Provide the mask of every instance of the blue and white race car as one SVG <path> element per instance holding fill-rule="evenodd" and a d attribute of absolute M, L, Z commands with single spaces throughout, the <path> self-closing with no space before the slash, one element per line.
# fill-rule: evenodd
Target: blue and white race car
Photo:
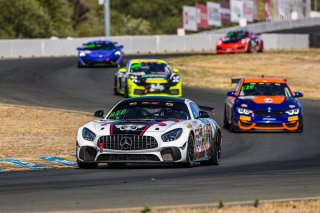
<path fill-rule="evenodd" d="M 83 44 L 83 46 L 77 48 L 78 52 L 78 67 L 83 67 L 93 65 L 95 64 L 122 65 L 123 61 L 123 54 L 122 50 L 123 46 L 122 45 L 118 45 L 116 44 L 118 43 L 107 40 L 96 40 Z"/>
<path fill-rule="evenodd" d="M 271 78 L 243 78 L 241 79 L 232 79 L 232 83 L 237 83 L 235 90 L 227 93 L 227 97 L 225 102 L 224 117 L 224 127 L 232 131 L 276 131 L 299 132 L 303 132 L 303 108 L 297 98 L 304 96 L 301 92 L 292 92 L 285 79 Z"/>

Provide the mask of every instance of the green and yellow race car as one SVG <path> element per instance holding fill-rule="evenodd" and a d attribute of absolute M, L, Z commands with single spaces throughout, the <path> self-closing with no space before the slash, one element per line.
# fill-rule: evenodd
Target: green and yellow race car
<path fill-rule="evenodd" d="M 167 62 L 163 60 L 157 59 L 133 59 L 128 61 L 125 67 L 121 68 L 115 73 L 114 82 L 114 94 L 122 94 L 126 97 L 153 96 L 163 96 L 182 97 L 182 88 L 181 79 L 179 74 L 179 70 L 176 68 L 171 69 Z"/>

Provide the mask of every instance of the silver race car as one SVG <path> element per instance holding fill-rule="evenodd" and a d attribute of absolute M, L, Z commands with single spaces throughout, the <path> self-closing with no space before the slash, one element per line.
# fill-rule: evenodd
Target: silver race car
<path fill-rule="evenodd" d="M 190 100 L 182 98 L 162 97 L 141 97 L 125 99 L 120 102 L 105 116 L 103 110 L 96 111 L 94 115 L 102 119 L 90 122 L 79 128 L 77 138 L 76 152 L 78 167 L 87 169 L 96 168 L 99 163 L 108 163 L 109 166 L 126 166 L 127 163 L 167 163 L 176 164 L 185 167 L 192 167 L 194 162 L 199 162 L 203 165 L 218 165 L 220 162 L 222 138 L 220 128 L 214 119 L 210 118 L 213 113 L 213 109 L 208 107 L 204 108 L 198 107 L 195 103 Z"/>

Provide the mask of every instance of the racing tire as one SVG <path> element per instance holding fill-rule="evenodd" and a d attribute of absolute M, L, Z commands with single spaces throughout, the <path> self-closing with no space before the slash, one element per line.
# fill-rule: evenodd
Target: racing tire
<path fill-rule="evenodd" d="M 177 164 L 178 167 L 187 168 L 192 168 L 193 166 L 194 150 L 194 138 L 193 134 L 190 133 L 188 140 L 187 146 L 186 157 L 186 161 L 182 163 Z"/>
<path fill-rule="evenodd" d="M 222 133 L 218 132 L 215 138 L 214 142 L 210 148 L 211 154 L 211 158 L 209 160 L 205 161 L 201 161 L 200 164 L 203 166 L 215 165 L 219 165 L 220 164 L 221 150 L 221 134 Z"/>
<path fill-rule="evenodd" d="M 108 163 L 109 166 L 115 168 L 121 168 L 126 167 L 127 163 Z"/>
<path fill-rule="evenodd" d="M 248 45 L 246 53 L 251 53 L 252 51 L 252 47 L 251 43 L 252 42 L 248 43 Z"/>
<path fill-rule="evenodd" d="M 264 52 L 264 43 L 262 42 L 260 42 L 259 46 L 259 50 L 257 52 L 261 53 Z"/>
<path fill-rule="evenodd" d="M 117 76 L 116 78 L 115 76 L 114 81 L 113 94 L 116 95 L 118 95 L 119 94 L 117 90 Z"/>
<path fill-rule="evenodd" d="M 296 133 L 303 133 L 303 120 L 301 120 L 300 122 L 299 120 L 299 125 L 297 131 L 296 129 Z"/>
<path fill-rule="evenodd" d="M 234 125 L 233 112 L 231 114 L 231 124 L 229 124 L 229 131 L 231 132 L 235 132 L 236 130 L 235 126 Z"/>
<path fill-rule="evenodd" d="M 86 65 L 82 65 L 79 61 L 78 64 L 78 68 L 82 68 L 86 67 Z"/>
<path fill-rule="evenodd" d="M 125 98 L 129 98 L 128 89 L 127 83 L 125 86 L 124 93 Z"/>
<path fill-rule="evenodd" d="M 77 164 L 80 169 L 96 169 L 98 167 L 98 163 L 90 163 L 82 162 L 78 161 Z"/>
<path fill-rule="evenodd" d="M 226 113 L 226 106 L 224 109 L 224 115 L 223 124 L 223 128 L 228 129 L 230 128 L 230 125 L 227 118 Z"/>

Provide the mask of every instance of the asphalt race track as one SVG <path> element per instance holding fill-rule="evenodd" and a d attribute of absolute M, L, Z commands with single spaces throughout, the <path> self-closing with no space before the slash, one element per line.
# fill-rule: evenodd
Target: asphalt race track
<path fill-rule="evenodd" d="M 106 167 L 94 170 L 66 169 L 23 172 L 0 173 L 0 212 L 52 211 L 128 207 L 138 207 L 146 204 L 150 206 L 205 203 L 212 203 L 220 201 L 245 201 L 259 199 L 276 199 L 320 196 L 320 102 L 302 100 L 304 107 L 305 130 L 304 134 L 272 133 L 245 133 L 235 134 L 223 130 L 223 155 L 221 167 L 211 166 L 204 167 L 196 166 L 192 169 L 174 168 L 170 166 L 152 165 L 131 165 L 124 169 L 113 169 Z M 97 109 L 108 109 L 123 98 L 112 94 L 114 68 L 101 67 L 77 69 L 75 58 L 43 58 L 37 59 L 0 60 L 0 102 L 28 105 L 80 110 L 92 112 Z M 214 106 L 216 110 L 216 119 L 221 126 L 224 98 L 224 92 L 200 89 L 184 88 L 184 96 L 193 100 L 200 105 Z M 75 143 L 75 141 L 66 141 L 66 143 Z"/>

